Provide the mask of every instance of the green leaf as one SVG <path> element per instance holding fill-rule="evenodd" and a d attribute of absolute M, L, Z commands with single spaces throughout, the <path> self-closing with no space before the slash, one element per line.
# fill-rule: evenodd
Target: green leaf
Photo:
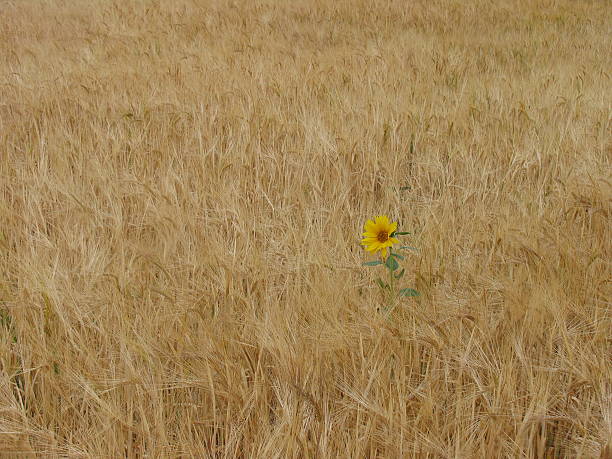
<path fill-rule="evenodd" d="M 408 232 L 401 232 L 397 231 L 393 233 L 396 235 L 408 235 L 412 233 Z"/>
<path fill-rule="evenodd" d="M 10 328 L 11 326 L 11 316 L 5 311 L 6 310 L 0 309 L 0 325 L 2 325 L 6 327 L 6 328 Z"/>
<path fill-rule="evenodd" d="M 389 285 L 381 280 L 380 278 L 377 278 L 376 281 L 380 288 L 384 289 L 388 289 L 389 287 Z"/>
<path fill-rule="evenodd" d="M 403 250 L 407 249 L 414 250 L 418 251 L 419 249 L 414 247 L 408 246 L 400 246 L 399 249 L 403 249 Z"/>
<path fill-rule="evenodd" d="M 402 278 L 405 272 L 405 270 L 403 267 L 402 269 L 399 273 L 394 275 L 396 279 L 398 279 Z"/>
<path fill-rule="evenodd" d="M 394 271 L 399 268 L 399 265 L 397 261 L 393 256 L 389 256 L 386 261 L 385 264 L 386 267 L 392 271 Z"/>
<path fill-rule="evenodd" d="M 403 256 L 396 253 L 390 253 L 390 256 L 395 257 L 397 257 L 399 259 L 404 260 L 404 257 Z"/>
<path fill-rule="evenodd" d="M 378 260 L 375 260 L 377 261 L 373 261 L 365 262 L 361 265 L 366 266 L 376 266 L 382 264 L 382 262 Z"/>
<path fill-rule="evenodd" d="M 419 292 L 411 288 L 404 288 L 399 291 L 399 295 L 401 296 L 410 297 L 415 297 L 420 295 Z"/>

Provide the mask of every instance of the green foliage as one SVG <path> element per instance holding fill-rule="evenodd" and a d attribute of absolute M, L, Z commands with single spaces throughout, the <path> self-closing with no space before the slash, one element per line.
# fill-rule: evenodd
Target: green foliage
<path fill-rule="evenodd" d="M 394 271 L 399 268 L 399 264 L 395 258 L 396 257 L 390 256 L 386 259 L 385 265 L 389 270 Z"/>
<path fill-rule="evenodd" d="M 381 265 L 382 263 L 382 261 L 377 260 L 375 261 L 371 261 L 362 263 L 363 266 L 374 266 Z"/>
<path fill-rule="evenodd" d="M 415 297 L 420 295 L 419 292 L 411 288 L 404 288 L 400 290 L 398 294 L 401 296 L 408 297 Z"/>
<path fill-rule="evenodd" d="M 376 281 L 380 288 L 384 289 L 388 289 L 390 288 L 389 284 L 386 283 L 379 278 L 377 278 Z"/>
<path fill-rule="evenodd" d="M 12 323 L 11 318 L 7 311 L 3 309 L 0 309 L 0 326 L 2 326 L 8 329 L 11 327 Z"/>

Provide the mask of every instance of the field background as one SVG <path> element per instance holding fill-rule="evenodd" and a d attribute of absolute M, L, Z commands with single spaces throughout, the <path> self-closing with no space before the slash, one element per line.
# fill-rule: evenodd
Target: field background
<path fill-rule="evenodd" d="M 0 456 L 94 458 L 339 458 L 609 458 L 612 433 L 611 248 L 611 2 L 601 1 L 374 1 L 0 0 Z M 406 256 L 407 286 L 419 289 L 421 297 L 405 300 L 387 319 L 376 310 L 382 301 L 375 285 L 376 269 L 360 266 L 369 256 L 358 244 L 365 219 L 385 213 L 411 234 L 403 242 L 419 248 Z"/>

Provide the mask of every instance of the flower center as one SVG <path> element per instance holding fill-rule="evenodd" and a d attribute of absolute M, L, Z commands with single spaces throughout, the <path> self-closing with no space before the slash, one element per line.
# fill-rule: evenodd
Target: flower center
<path fill-rule="evenodd" d="M 389 235 L 387 231 L 380 231 L 377 236 L 377 240 L 382 243 L 386 242 L 389 238 Z"/>

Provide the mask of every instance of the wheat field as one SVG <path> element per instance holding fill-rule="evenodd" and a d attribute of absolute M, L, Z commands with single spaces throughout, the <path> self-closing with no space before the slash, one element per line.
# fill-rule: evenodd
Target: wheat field
<path fill-rule="evenodd" d="M 282 1 L 236 0 L 0 0 L 0 457 L 13 458 L 604 458 L 612 457 L 611 170 L 611 3 L 605 1 L 309 0 Z M 406 255 L 406 285 L 420 291 L 387 315 L 381 313 L 376 269 L 361 265 L 372 258 L 359 244 L 364 221 L 382 213 L 399 222 L 406 243 L 417 248 Z"/>

